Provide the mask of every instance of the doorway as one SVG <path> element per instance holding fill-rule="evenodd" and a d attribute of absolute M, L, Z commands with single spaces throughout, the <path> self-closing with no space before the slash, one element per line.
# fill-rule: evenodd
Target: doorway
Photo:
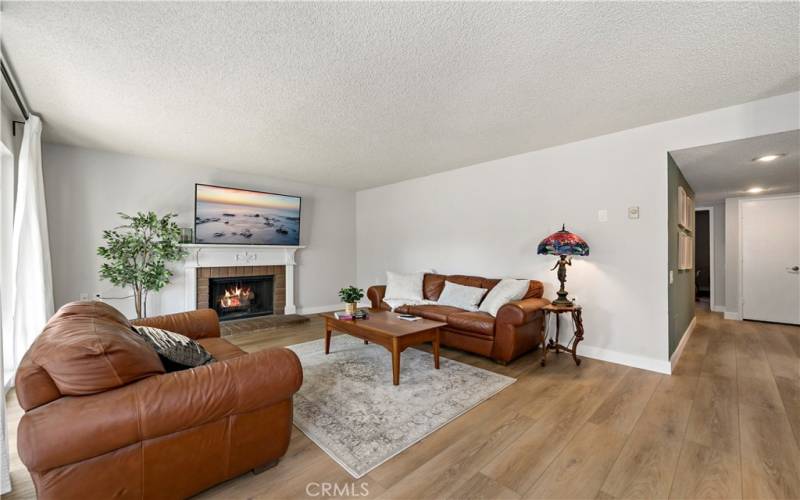
<path fill-rule="evenodd" d="M 695 232 L 694 236 L 695 252 L 695 299 L 697 306 L 710 311 L 715 302 L 714 295 L 714 256 L 713 207 L 698 207 L 695 211 Z"/>
<path fill-rule="evenodd" d="M 800 325 L 800 194 L 756 199 L 743 200 L 740 205 L 741 259 L 741 315 L 743 319 Z"/>

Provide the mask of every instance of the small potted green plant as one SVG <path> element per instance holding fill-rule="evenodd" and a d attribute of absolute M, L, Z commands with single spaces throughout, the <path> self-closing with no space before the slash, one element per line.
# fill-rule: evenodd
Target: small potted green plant
<path fill-rule="evenodd" d="M 357 304 L 364 296 L 364 291 L 354 286 L 349 286 L 341 289 L 339 292 L 339 297 L 346 305 L 346 313 L 353 314 L 357 311 Z"/>

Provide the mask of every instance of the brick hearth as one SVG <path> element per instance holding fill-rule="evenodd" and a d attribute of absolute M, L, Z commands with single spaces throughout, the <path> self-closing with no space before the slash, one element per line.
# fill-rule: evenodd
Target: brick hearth
<path fill-rule="evenodd" d="M 209 307 L 208 299 L 209 295 L 209 278 L 225 278 L 244 277 L 268 275 L 273 275 L 273 310 L 275 315 L 283 315 L 286 303 L 285 298 L 286 287 L 285 276 L 285 266 L 279 265 L 274 266 L 241 266 L 219 267 L 202 267 L 197 269 L 197 282 L 196 305 L 198 309 Z"/>

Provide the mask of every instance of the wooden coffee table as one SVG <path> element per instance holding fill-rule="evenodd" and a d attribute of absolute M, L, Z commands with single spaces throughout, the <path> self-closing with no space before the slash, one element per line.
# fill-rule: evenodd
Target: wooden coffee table
<path fill-rule="evenodd" d="M 371 342 L 383 346 L 392 353 L 393 385 L 399 385 L 400 360 L 400 353 L 408 347 L 421 344 L 425 342 L 432 342 L 434 362 L 434 368 L 439 369 L 440 328 L 447 324 L 422 318 L 415 321 L 408 321 L 400 319 L 398 314 L 393 312 L 377 310 L 369 310 L 369 318 L 360 320 L 338 320 L 333 313 L 322 313 L 325 320 L 325 354 L 329 353 L 332 330 L 339 331 L 361 339 L 366 343 Z"/>

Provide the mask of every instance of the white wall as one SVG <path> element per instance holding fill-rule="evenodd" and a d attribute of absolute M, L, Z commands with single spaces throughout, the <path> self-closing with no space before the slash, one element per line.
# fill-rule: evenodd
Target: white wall
<path fill-rule="evenodd" d="M 116 213 L 153 210 L 159 213 L 175 212 L 182 227 L 193 227 L 194 183 L 199 182 L 269 191 L 302 196 L 301 244 L 309 247 L 297 252 L 296 303 L 300 313 L 320 309 L 329 310 L 338 306 L 337 290 L 355 281 L 355 231 L 353 226 L 355 203 L 355 192 L 277 180 L 258 175 L 234 173 L 220 169 L 183 165 L 170 162 L 53 144 L 43 144 L 44 175 L 54 276 L 55 300 L 57 306 L 79 298 L 82 292 L 92 297 L 98 292 L 110 296 L 128 295 L 127 290 L 114 290 L 110 283 L 99 279 L 98 270 L 102 261 L 95 251 L 102 242 L 101 231 L 120 224 Z M 170 285 L 148 302 L 149 315 L 179 311 L 183 308 L 183 274 L 180 266 L 175 266 L 177 273 Z M 108 301 L 130 316 L 134 314 L 131 300 L 113 301 Z"/>
<path fill-rule="evenodd" d="M 357 274 L 360 287 L 383 282 L 385 270 L 409 271 L 434 268 L 437 272 L 537 278 L 547 283 L 546 295 L 554 298 L 555 274 L 549 270 L 555 258 L 536 255 L 536 244 L 566 222 L 567 228 L 583 236 L 591 246 L 591 256 L 577 259 L 568 273 L 568 289 L 584 307 L 586 339 L 580 350 L 584 355 L 661 371 L 669 371 L 667 320 L 667 151 L 797 129 L 799 93 L 793 93 L 480 164 L 357 193 Z M 640 206 L 641 219 L 627 220 L 626 208 Z M 608 209 L 608 222 L 598 222 L 597 210 Z"/>

